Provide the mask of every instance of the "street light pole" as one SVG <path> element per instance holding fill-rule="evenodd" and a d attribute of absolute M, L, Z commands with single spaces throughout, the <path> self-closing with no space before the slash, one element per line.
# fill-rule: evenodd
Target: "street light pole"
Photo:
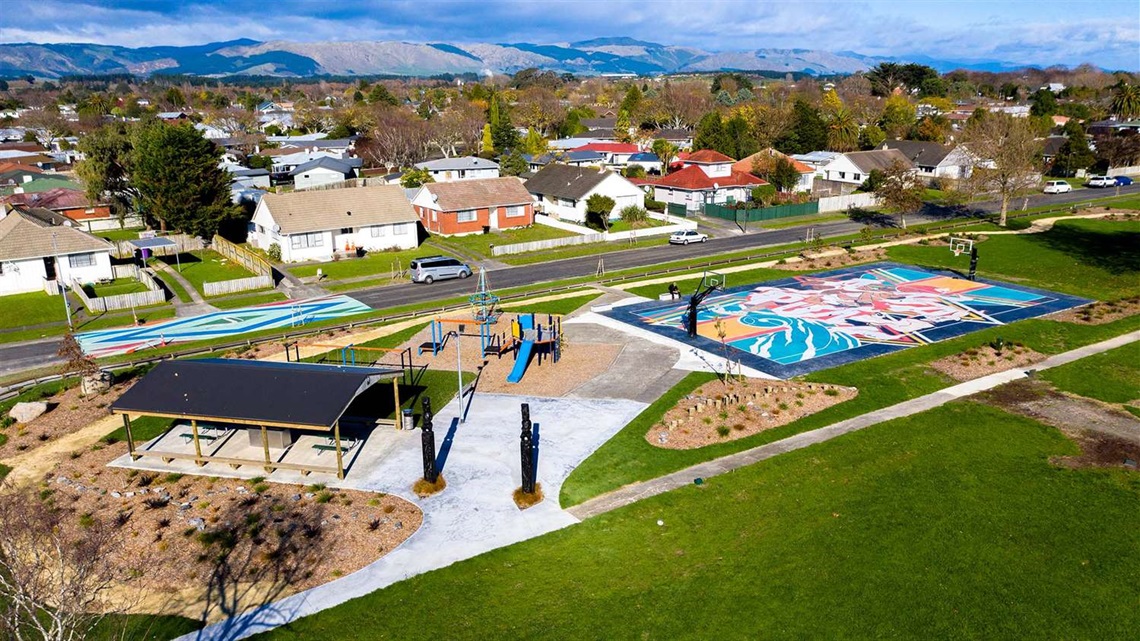
<path fill-rule="evenodd" d="M 459 324 L 457 331 L 455 332 L 457 357 L 457 376 L 458 398 L 461 408 L 463 401 L 463 388 L 461 362 L 461 344 L 460 337 L 463 330 L 463 326 Z M 464 414 L 461 410 L 459 418 L 460 423 L 465 423 Z"/>
<path fill-rule="evenodd" d="M 63 281 L 62 272 L 62 266 L 57 256 L 58 252 L 56 233 L 54 230 L 52 236 L 53 253 L 52 258 L 55 264 L 57 285 L 60 287 L 60 291 L 64 302 L 67 324 L 68 322 L 69 332 L 74 331 L 71 314 L 70 306 L 67 295 L 66 281 Z M 62 281 L 62 285 L 58 284 Z"/>

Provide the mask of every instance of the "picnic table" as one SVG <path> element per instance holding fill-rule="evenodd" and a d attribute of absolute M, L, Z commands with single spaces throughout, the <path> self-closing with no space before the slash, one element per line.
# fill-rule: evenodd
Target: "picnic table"
<path fill-rule="evenodd" d="M 334 437 L 327 437 L 323 442 L 319 441 L 311 446 L 318 451 L 318 457 L 324 451 L 335 451 L 336 447 L 336 443 Z M 347 439 L 341 439 L 342 447 L 342 452 L 347 452 L 353 449 L 358 444 L 358 439 Z"/>

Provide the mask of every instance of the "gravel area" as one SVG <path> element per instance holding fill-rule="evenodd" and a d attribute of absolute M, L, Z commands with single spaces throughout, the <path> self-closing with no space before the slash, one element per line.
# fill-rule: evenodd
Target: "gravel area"
<path fill-rule="evenodd" d="M 666 412 L 660 422 L 649 429 L 645 437 L 651 445 L 668 449 L 692 449 L 741 438 L 790 423 L 855 397 L 858 393 L 855 388 L 816 383 L 784 382 L 755 379 L 743 379 L 726 384 L 718 380 L 703 385 Z"/>
<path fill-rule="evenodd" d="M 932 368 L 958 381 L 967 381 L 998 372 L 1030 364 L 1044 360 L 1047 356 L 1019 344 L 1007 344 L 1000 349 L 987 345 L 966 350 L 958 354 L 942 358 L 931 363 Z"/>
<path fill-rule="evenodd" d="M 78 385 L 42 401 L 48 403 L 49 410 L 29 423 L 12 425 L 0 432 L 9 438 L 7 442 L 0 446 L 0 461 L 34 449 L 84 427 L 93 422 L 110 414 L 109 406 L 132 385 L 133 381 L 114 386 L 103 394 L 82 397 Z"/>
<path fill-rule="evenodd" d="M 771 268 L 789 271 L 807 271 L 839 268 L 857 264 L 888 260 L 886 249 L 873 249 L 872 250 L 849 252 L 845 251 L 827 252 L 827 255 L 817 257 L 805 258 L 774 264 Z"/>
<path fill-rule="evenodd" d="M 1123 318 L 1132 316 L 1140 313 L 1140 296 L 1114 301 L 1102 302 L 1098 301 L 1084 306 L 1063 311 L 1045 317 L 1053 320 L 1084 325 L 1097 325 L 1109 323 Z"/>

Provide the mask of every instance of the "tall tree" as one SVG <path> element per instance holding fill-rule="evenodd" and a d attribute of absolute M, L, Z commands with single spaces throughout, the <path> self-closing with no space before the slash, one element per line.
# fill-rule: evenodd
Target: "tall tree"
<path fill-rule="evenodd" d="M 1016 118 L 1000 113 L 991 113 L 974 121 L 966 127 L 962 140 L 966 148 L 975 160 L 969 183 L 977 190 L 997 193 L 1001 202 L 999 224 L 1005 226 L 1007 219 L 1009 202 L 1013 197 L 1034 187 L 1038 179 L 1035 167 L 1035 161 L 1041 149 L 1041 143 L 1036 140 L 1031 125 L 1026 118 Z"/>
<path fill-rule="evenodd" d="M 888 168 L 882 171 L 882 176 L 875 187 L 874 192 L 884 210 L 898 217 L 902 228 L 907 229 L 906 217 L 918 212 L 922 207 L 925 188 L 913 169 L 898 161 L 894 161 Z"/>
<path fill-rule="evenodd" d="M 1058 107 L 1058 102 L 1055 94 L 1050 90 L 1046 88 L 1041 88 L 1034 92 L 1030 97 L 1031 104 L 1030 115 L 1035 116 L 1052 116 L 1057 113 Z"/>
<path fill-rule="evenodd" d="M 130 180 L 131 142 L 125 132 L 120 129 L 118 125 L 111 125 L 96 130 L 79 140 L 79 149 L 85 158 L 76 165 L 76 172 L 84 186 L 89 202 L 105 202 L 109 199 L 115 210 L 120 216 L 133 209 L 134 201 L 138 194 Z"/>
<path fill-rule="evenodd" d="M 1140 87 L 1126 82 L 1121 82 L 1115 87 L 1111 104 L 1111 111 L 1122 119 L 1127 120 L 1140 116 Z"/>
<path fill-rule="evenodd" d="M 1074 176 L 1079 169 L 1089 169 L 1096 161 L 1096 157 L 1089 145 L 1086 134 L 1082 126 L 1076 120 L 1071 120 L 1063 127 L 1066 139 L 1058 151 L 1054 160 L 1051 174 L 1062 176 Z"/>
<path fill-rule="evenodd" d="M 828 150 L 842 152 L 852 151 L 858 148 L 859 138 L 859 125 L 851 111 L 841 105 L 830 114 L 827 124 Z"/>
<path fill-rule="evenodd" d="M 528 171 L 529 167 L 525 159 L 518 150 L 512 150 L 499 159 L 500 169 L 501 174 L 505 176 L 518 176 Z"/>
<path fill-rule="evenodd" d="M 808 153 L 825 149 L 827 145 L 827 126 L 818 109 L 812 106 L 802 99 L 797 99 L 793 107 L 794 122 L 791 128 L 775 141 L 774 146 L 783 153 L 790 154 Z"/>
<path fill-rule="evenodd" d="M 221 149 L 206 139 L 189 124 L 173 125 L 152 121 L 139 124 L 131 130 L 130 181 L 137 193 L 140 209 L 146 214 L 159 220 L 163 229 L 172 228 L 207 239 L 212 237 L 222 222 L 237 214 L 230 200 L 230 175 L 219 167 Z"/>
<path fill-rule="evenodd" d="M 890 138 L 900 139 L 905 137 L 914 123 L 916 113 L 915 108 L 905 96 L 898 95 L 888 98 L 881 118 L 880 125 Z"/>
<path fill-rule="evenodd" d="M 667 174 L 671 163 L 676 156 L 678 151 L 677 147 L 670 142 L 664 139 L 657 139 L 652 142 L 651 148 L 652 152 L 659 157 L 662 164 L 662 175 Z"/>
<path fill-rule="evenodd" d="M 719 112 L 711 111 L 701 118 L 694 133 L 693 144 L 693 150 L 707 149 L 719 151 L 724 154 L 723 149 L 729 146 L 726 135 L 722 118 Z"/>

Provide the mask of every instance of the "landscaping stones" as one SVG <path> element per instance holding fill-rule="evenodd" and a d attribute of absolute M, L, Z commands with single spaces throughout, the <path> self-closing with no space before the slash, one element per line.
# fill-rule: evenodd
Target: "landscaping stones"
<path fill-rule="evenodd" d="M 18 423 L 25 424 L 29 423 L 37 418 L 47 412 L 49 408 L 47 402 L 38 401 L 34 402 L 24 402 L 16 403 L 8 413 Z"/>

